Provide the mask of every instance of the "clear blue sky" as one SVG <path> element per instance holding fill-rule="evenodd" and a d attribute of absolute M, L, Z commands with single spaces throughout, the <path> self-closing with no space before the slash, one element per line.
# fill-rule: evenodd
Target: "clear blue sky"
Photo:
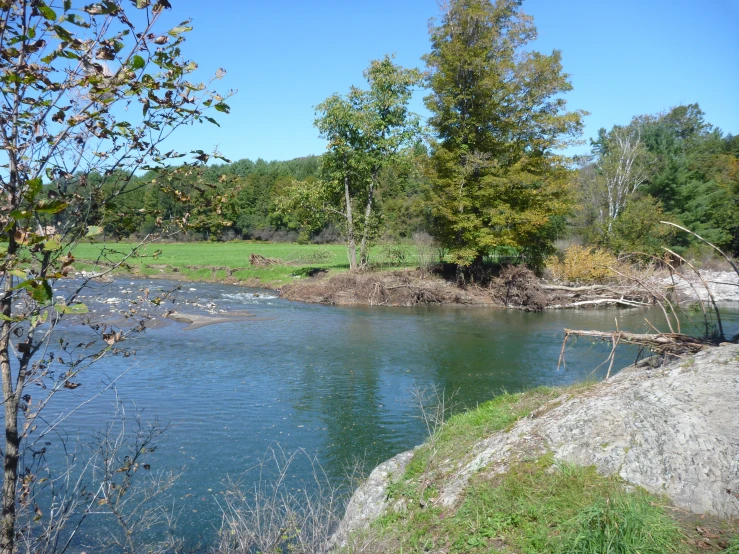
<path fill-rule="evenodd" d="M 438 16 L 437 0 L 176 0 L 164 23 L 171 26 L 191 16 L 195 25 L 184 48 L 186 56 L 199 62 L 202 78 L 222 67 L 228 72 L 217 88 L 239 90 L 228 102 L 232 108 L 231 115 L 217 114 L 221 129 L 209 124 L 181 130 L 168 145 L 179 150 L 216 147 L 230 159 L 287 159 L 325 151 L 313 125 L 314 106 L 334 92 L 346 93 L 350 85 L 364 86 L 362 72 L 370 60 L 394 52 L 399 64 L 423 68 L 421 56 L 429 50 L 428 19 Z M 593 137 L 599 128 L 628 122 L 634 115 L 658 112 L 679 104 L 699 102 L 709 121 L 727 133 L 739 134 L 739 0 L 526 0 L 522 8 L 534 17 L 540 36 L 531 47 L 540 51 L 562 50 L 564 70 L 570 74 L 574 89 L 567 97 L 570 107 L 592 113 L 586 120 L 585 138 Z M 422 90 L 415 101 L 416 110 L 422 112 Z"/>

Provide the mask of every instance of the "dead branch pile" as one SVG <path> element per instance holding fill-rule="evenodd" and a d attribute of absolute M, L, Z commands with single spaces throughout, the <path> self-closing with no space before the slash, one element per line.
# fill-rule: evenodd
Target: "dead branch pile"
<path fill-rule="evenodd" d="M 251 266 L 258 267 L 265 267 L 284 263 L 280 260 L 272 258 L 267 258 L 258 254 L 252 253 L 249 258 Z"/>
<path fill-rule="evenodd" d="M 641 307 L 651 305 L 654 297 L 645 290 L 632 286 L 614 284 L 609 285 L 570 286 L 551 284 L 541 284 L 540 289 L 550 296 L 549 309 L 593 307 L 608 305 L 630 307 Z"/>
<path fill-rule="evenodd" d="M 338 305 L 403 306 L 412 306 L 442 304 L 474 304 L 491 303 L 484 290 L 473 289 L 468 291 L 463 291 L 446 283 L 443 279 L 422 278 L 418 272 L 410 271 L 396 271 L 377 273 L 346 273 L 333 276 L 328 279 L 320 279 L 289 284 L 281 288 L 281 296 L 287 299 Z"/>
<path fill-rule="evenodd" d="M 570 336 L 578 336 L 596 338 L 604 341 L 637 345 L 644 347 L 661 354 L 683 355 L 690 353 L 697 353 L 707 346 L 703 340 L 691 336 L 679 333 L 654 333 L 650 334 L 619 331 L 605 332 L 590 330 L 578 330 L 564 329 L 565 343 Z"/>
<path fill-rule="evenodd" d="M 489 288 L 494 298 L 505 306 L 519 308 L 529 311 L 542 311 L 548 304 L 547 296 L 542 290 L 540 281 L 533 272 L 523 266 L 508 266 L 501 271 L 499 277 L 491 281 Z"/>

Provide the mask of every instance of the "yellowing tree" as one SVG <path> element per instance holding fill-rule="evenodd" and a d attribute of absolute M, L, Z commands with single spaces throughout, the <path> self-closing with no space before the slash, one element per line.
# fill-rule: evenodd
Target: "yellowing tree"
<path fill-rule="evenodd" d="M 553 219 L 566 213 L 569 207 L 567 159 L 556 152 L 581 134 L 583 111 L 568 112 L 562 94 L 572 89 L 567 75 L 562 71 L 560 51 L 547 55 L 522 49 L 537 36 L 531 17 L 521 12 L 521 0 L 452 0 L 447 6 L 440 25 L 431 29 L 432 51 L 424 57 L 428 67 L 428 85 L 432 91 L 425 102 L 432 115 L 429 122 L 436 134 L 429 169 L 431 183 L 430 202 L 436 224 L 435 233 L 442 244 L 449 249 L 452 260 L 463 267 L 481 261 L 484 256 L 498 247 L 507 246 L 519 250 L 530 265 L 539 266 L 551 248 L 555 228 Z"/>

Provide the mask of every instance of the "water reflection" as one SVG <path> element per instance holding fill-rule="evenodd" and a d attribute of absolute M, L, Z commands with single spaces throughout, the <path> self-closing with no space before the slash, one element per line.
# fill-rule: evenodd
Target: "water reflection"
<path fill-rule="evenodd" d="M 173 426 L 161 442 L 153 463 L 157 468 L 186 467 L 186 472 L 174 491 L 182 510 L 178 528 L 194 542 L 211 540 L 221 518 L 216 499 L 226 475 L 237 476 L 256 463 L 276 441 L 288 452 L 300 447 L 318 456 L 331 477 L 340 479 L 345 464 L 357 456 L 372 465 L 423 441 L 425 429 L 411 400 L 411 388 L 436 385 L 457 393 L 459 408 L 471 407 L 503 391 L 515 392 L 540 385 L 565 385 L 584 379 L 607 356 L 609 346 L 581 341 L 570 349 L 567 369 L 556 370 L 563 328 L 612 330 L 617 317 L 619 328 L 638 332 L 646 329 L 645 316 L 657 321 L 657 314 L 646 310 L 559 311 L 535 314 L 486 308 L 340 308 L 298 304 L 228 286 L 200 284 L 180 293 L 180 303 L 210 307 L 214 312 L 247 309 L 266 322 L 241 321 L 184 331 L 185 324 L 175 323 L 151 330 L 136 341 L 137 359 L 108 357 L 84 378 L 84 386 L 59 397 L 49 415 L 60 413 L 93 396 L 103 383 L 128 370 L 117 382 L 118 395 L 143 410 L 145 419 L 154 417 Z M 72 436 L 86 436 L 112 413 L 112 395 L 101 395 L 68 419 L 64 430 Z M 723 324 L 731 335 L 739 330 L 739 309 L 729 308 Z M 133 281 L 124 290 L 171 288 L 173 283 Z M 631 348 L 620 348 L 615 368 L 632 363 L 637 352 Z M 92 293 L 124 297 L 120 283 Z M 83 340 L 84 328 L 74 327 L 65 330 L 69 341 Z M 309 468 L 303 459 L 290 475 L 297 481 Z"/>

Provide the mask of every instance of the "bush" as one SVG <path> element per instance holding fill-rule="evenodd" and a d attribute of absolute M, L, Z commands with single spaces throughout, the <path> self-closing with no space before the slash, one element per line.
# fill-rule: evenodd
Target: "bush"
<path fill-rule="evenodd" d="M 549 273 L 554 280 L 581 284 L 596 283 L 601 283 L 612 279 L 616 274 L 608 267 L 616 267 L 619 263 L 615 256 L 609 252 L 601 249 L 572 245 L 566 250 L 562 259 L 552 256 L 546 260 L 546 266 Z"/>

